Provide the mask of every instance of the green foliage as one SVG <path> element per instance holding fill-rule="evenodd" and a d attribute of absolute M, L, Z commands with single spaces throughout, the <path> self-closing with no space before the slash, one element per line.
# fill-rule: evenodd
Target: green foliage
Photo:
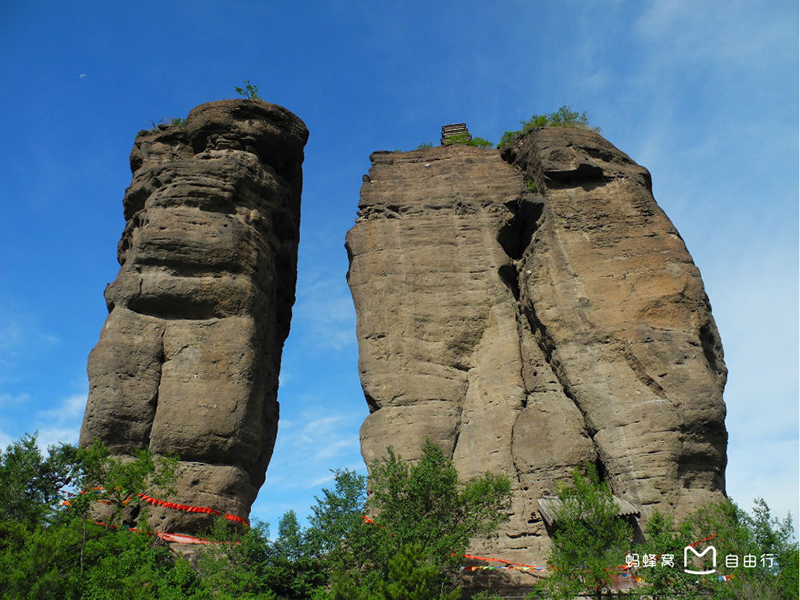
<path fill-rule="evenodd" d="M 435 589 L 454 588 L 454 577 L 463 561 L 463 555 L 471 537 L 491 534 L 507 517 L 505 512 L 510 502 L 510 484 L 507 478 L 490 474 L 462 483 L 452 463 L 436 445 L 426 440 L 420 460 L 413 466 L 389 449 L 386 457 L 373 463 L 370 468 L 370 497 L 367 503 L 367 512 L 375 515 L 372 523 L 358 527 L 349 538 L 339 560 L 339 574 L 334 581 L 334 589 L 345 587 L 376 589 L 383 583 L 391 582 L 390 563 L 397 555 L 398 548 L 406 548 L 406 554 L 414 547 L 420 551 L 414 559 L 422 570 L 424 565 L 432 565 L 436 573 Z"/>
<path fill-rule="evenodd" d="M 314 556 L 325 556 L 338 551 L 345 540 L 352 538 L 357 530 L 364 525 L 363 518 L 366 496 L 366 477 L 351 470 L 333 470 L 335 483 L 334 490 L 322 489 L 323 498 L 315 497 L 316 503 L 312 508 L 312 514 L 309 518 L 310 526 L 306 533 L 310 549 Z"/>
<path fill-rule="evenodd" d="M 272 600 L 277 597 L 267 586 L 263 579 L 265 567 L 269 562 L 269 558 L 271 545 L 268 538 L 269 530 L 266 524 L 256 523 L 243 535 L 231 531 L 224 518 L 218 518 L 207 537 L 218 542 L 204 547 L 199 551 L 198 569 L 201 581 L 201 587 L 206 597 L 226 599 L 249 598 L 247 599 L 261 598 Z"/>
<path fill-rule="evenodd" d="M 22 531 L 7 523 L 0 525 L 0 588 L 6 592 L 4 597 L 51 598 L 109 598 L 117 596 L 127 598 L 187 598 L 198 588 L 198 578 L 186 561 L 177 560 L 165 546 L 156 544 L 147 536 L 125 532 L 112 532 L 89 523 L 84 552 L 80 552 L 85 533 L 83 521 L 73 520 L 30 531 Z"/>
<path fill-rule="evenodd" d="M 461 595 L 459 588 L 448 592 L 436 593 L 439 581 L 439 571 L 436 565 L 421 558 L 424 554 L 424 548 L 418 544 L 407 544 L 400 547 L 389 561 L 387 579 L 380 584 L 378 590 L 379 596 L 388 600 L 458 600 Z"/>
<path fill-rule="evenodd" d="M 585 129 L 600 132 L 599 128 L 590 126 L 586 112 L 579 113 L 575 111 L 569 106 L 562 106 L 556 111 L 546 115 L 534 115 L 527 121 L 522 122 L 523 128 L 521 133 L 526 133 L 534 128 L 549 127 L 563 127 Z"/>
<path fill-rule="evenodd" d="M 50 446 L 47 458 L 43 457 L 36 443 L 36 435 L 25 435 L 19 440 L 9 445 L 4 452 L 0 451 L 0 522 L 17 521 L 29 527 L 42 526 L 51 522 L 60 513 L 61 497 L 61 489 L 67 486 L 75 474 L 76 449 L 68 445 Z"/>
<path fill-rule="evenodd" d="M 557 597 L 567 599 L 587 590 L 591 593 L 595 593 L 608 583 L 611 575 L 622 562 L 630 545 L 629 539 L 633 534 L 631 525 L 617 516 L 618 508 L 606 483 L 601 481 L 594 465 L 586 464 L 587 475 L 583 476 L 578 468 L 573 469 L 572 486 L 558 485 L 558 496 L 563 506 L 555 514 L 556 528 L 552 538 L 553 544 L 547 565 L 554 571 L 547 579 L 547 587 Z"/>
<path fill-rule="evenodd" d="M 463 132 L 452 135 L 445 139 L 444 144 L 445 146 L 458 145 L 467 145 L 470 140 L 470 134 Z"/>
<path fill-rule="evenodd" d="M 234 91 L 239 95 L 249 100 L 259 101 L 263 101 L 263 98 L 259 95 L 258 90 L 258 86 L 251 83 L 249 79 L 243 82 L 244 87 L 235 86 Z"/>
<path fill-rule="evenodd" d="M 551 127 L 564 127 L 590 130 L 596 132 L 600 132 L 600 128 L 591 126 L 585 111 L 581 113 L 572 110 L 571 106 L 561 106 L 558 110 L 552 113 L 543 115 L 534 115 L 526 121 L 521 121 L 522 129 L 514 131 L 505 131 L 502 135 L 497 148 L 510 144 L 516 138 L 536 128 Z"/>
<path fill-rule="evenodd" d="M 495 145 L 488 140 L 484 138 L 479 137 L 475 137 L 467 142 L 466 146 L 485 148 L 491 148 Z"/>
<path fill-rule="evenodd" d="M 150 123 L 151 127 L 150 130 L 141 130 L 137 133 L 137 137 L 140 137 L 149 133 L 154 133 L 166 129 L 170 126 L 177 127 L 182 129 L 186 127 L 187 119 L 185 118 L 172 118 L 162 117 L 157 120 L 151 118 Z"/>
<path fill-rule="evenodd" d="M 500 142 L 499 140 L 498 147 L 500 147 L 509 144 L 517 137 L 523 133 L 521 129 L 516 131 L 505 131 L 501 137 Z"/>
<path fill-rule="evenodd" d="M 111 502 L 109 522 L 121 523 L 121 513 L 139 491 L 168 495 L 175 476 L 176 459 L 156 458 L 143 450 L 123 459 L 114 456 L 99 441 L 82 450 L 67 446 L 51 448 L 48 458 L 41 455 L 32 436 L 25 437 L 0 454 L 0 590 L 12 598 L 88 598 L 291 599 L 428 599 L 453 600 L 460 595 L 452 580 L 470 537 L 491 531 L 503 520 L 509 497 L 509 481 L 489 474 L 461 484 L 451 462 L 431 442 L 426 443 L 422 459 L 412 467 L 393 453 L 372 465 L 370 510 L 377 514 L 374 524 L 365 524 L 366 478 L 350 470 L 334 471 L 336 486 L 318 497 L 307 529 L 302 528 L 294 511 L 288 511 L 279 522 L 277 539 L 271 542 L 267 525 L 258 523 L 242 534 L 224 519 L 218 519 L 208 535 L 217 542 L 199 548 L 197 568 L 174 556 L 157 537 L 97 525 L 87 519 L 97 498 Z M 58 494 L 69 483 L 90 492 L 72 497 L 68 507 L 61 506 Z"/>
<path fill-rule="evenodd" d="M 537 187 L 535 182 L 533 181 L 529 181 L 527 185 L 527 189 L 532 193 L 536 193 L 537 191 Z"/>
<path fill-rule="evenodd" d="M 468 133 L 458 133 L 447 138 L 444 143 L 445 146 L 458 145 L 464 145 L 472 147 L 491 148 L 495 145 L 488 140 L 480 137 L 471 138 Z"/>
<path fill-rule="evenodd" d="M 433 148 L 433 143 L 422 143 L 417 146 L 417 149 L 426 149 Z"/>
<path fill-rule="evenodd" d="M 115 512 L 123 505 L 126 497 L 141 489 L 147 480 L 168 484 L 173 476 L 147 453 L 141 453 L 126 463 L 110 457 L 107 448 L 96 442 L 89 448 L 79 449 L 66 445 L 50 447 L 47 459 L 43 457 L 35 444 L 35 436 L 26 436 L 9 446 L 0 460 L 0 587 L 10 598 L 107 598 L 117 596 L 135 598 L 155 597 L 175 599 L 189 597 L 197 584 L 197 578 L 187 563 L 178 560 L 164 547 L 148 536 L 103 528 L 87 521 L 88 511 L 96 498 L 105 497 L 110 501 Z M 106 489 L 100 494 L 79 494 L 71 498 L 69 506 L 62 505 L 60 498 L 65 487 L 71 484 L 78 490 L 101 485 Z"/>
<path fill-rule="evenodd" d="M 71 508 L 85 518 L 93 502 L 100 500 L 106 501 L 111 506 L 112 512 L 108 525 L 118 525 L 120 515 L 128 503 L 138 495 L 148 490 L 161 496 L 169 496 L 175 493 L 173 485 L 177 477 L 178 457 L 154 457 L 149 450 L 136 450 L 131 458 L 112 457 L 109 450 L 96 438 L 91 445 L 77 450 L 76 456 L 77 466 L 73 483 L 79 489 L 94 492 L 81 495 L 70 501 Z"/>
<path fill-rule="evenodd" d="M 781 521 L 772 517 L 769 508 L 763 499 L 757 499 L 752 514 L 748 515 L 729 500 L 705 506 L 691 514 L 675 529 L 672 520 L 657 513 L 649 520 L 646 532 L 647 542 L 636 549 L 637 553 L 659 555 L 670 554 L 675 557 L 675 567 L 659 566 L 639 569 L 637 573 L 646 583 L 643 593 L 681 593 L 689 597 L 711 596 L 722 599 L 733 598 L 785 599 L 798 598 L 798 546 L 794 539 L 794 530 L 789 517 Z M 683 551 L 686 546 L 700 540 L 707 540 L 697 545 L 698 552 L 713 544 L 717 552 L 717 573 L 709 576 L 700 576 L 684 573 L 683 568 Z M 727 555 L 738 556 L 739 567 L 730 568 L 725 564 Z M 743 559 L 747 554 L 755 558 L 755 566 L 747 568 L 743 567 Z M 730 581 L 718 581 L 718 575 L 732 575 Z M 770 555 L 774 557 L 772 567 L 766 557 Z"/>

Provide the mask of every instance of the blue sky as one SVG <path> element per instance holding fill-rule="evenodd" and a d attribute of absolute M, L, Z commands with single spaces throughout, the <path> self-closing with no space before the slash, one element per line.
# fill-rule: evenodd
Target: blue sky
<path fill-rule="evenodd" d="M 183 117 L 198 103 L 235 96 L 233 88 L 250 78 L 265 99 L 288 107 L 305 121 L 311 133 L 306 150 L 298 291 L 291 334 L 285 347 L 279 397 L 282 415 L 275 454 L 252 515 L 275 525 L 289 507 L 304 516 L 334 467 L 362 468 L 357 431 L 367 411 L 358 379 L 355 317 L 345 279 L 344 233 L 354 222 L 359 190 L 372 150 L 413 149 L 422 142 L 437 142 L 441 124 L 466 121 L 472 133 L 494 141 L 534 113 L 550 112 L 565 104 L 586 112 L 605 137 L 652 172 L 656 199 L 678 228 L 701 271 L 723 341 L 728 366 L 729 494 L 745 508 L 762 495 L 778 515 L 798 511 L 798 7 L 795 1 L 685 0 L 404 1 L 220 2 L 0 2 L 0 78 L 4 83 L 0 132 L 0 445 L 38 429 L 42 443 L 76 442 L 87 389 L 85 364 L 106 316 L 102 288 L 117 276 L 116 245 L 123 227 L 121 199 L 130 179 L 128 157 L 136 132 L 162 118 Z"/>

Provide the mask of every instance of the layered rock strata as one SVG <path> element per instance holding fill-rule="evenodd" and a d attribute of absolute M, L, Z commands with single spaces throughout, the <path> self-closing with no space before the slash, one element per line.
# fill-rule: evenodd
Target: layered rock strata
<path fill-rule="evenodd" d="M 362 188 L 358 216 L 346 240 L 350 263 L 348 278 L 358 317 L 359 371 L 370 413 L 361 430 L 362 455 L 368 464 L 391 446 L 405 458 L 416 459 L 426 436 L 445 449 L 464 478 L 490 471 L 509 475 L 515 492 L 509 520 L 497 540 L 476 540 L 473 549 L 516 562 L 541 565 L 550 542 L 536 500 L 555 492 L 556 481 L 567 481 L 573 466 L 595 462 L 615 494 L 640 508 L 643 522 L 655 507 L 679 517 L 700 504 L 723 498 L 727 435 L 722 394 L 726 377 L 721 344 L 699 273 L 677 231 L 653 198 L 649 173 L 599 135 L 583 129 L 545 128 L 534 130 L 501 151 L 455 146 L 400 153 L 376 152 Z"/>
<path fill-rule="evenodd" d="M 206 507 L 246 519 L 264 477 L 276 436 L 278 417 L 277 389 L 282 347 L 289 330 L 295 288 L 303 154 L 308 132 L 301 120 L 284 108 L 264 102 L 231 100 L 203 104 L 192 110 L 182 126 L 163 126 L 138 135 L 129 159 L 133 178 L 123 200 L 126 225 L 117 251 L 121 271 L 105 292 L 109 315 L 88 361 L 90 391 L 79 442 L 84 446 L 97 437 L 117 455 L 124 456 L 146 447 L 157 455 L 178 454 L 181 468 L 173 502 Z M 151 524 L 161 531 L 194 532 L 210 524 L 210 515 L 150 507 Z"/>

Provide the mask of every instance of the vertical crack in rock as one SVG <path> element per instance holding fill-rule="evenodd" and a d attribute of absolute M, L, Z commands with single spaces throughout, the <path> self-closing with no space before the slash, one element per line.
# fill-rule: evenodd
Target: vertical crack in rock
<path fill-rule="evenodd" d="M 138 134 L 130 158 L 132 181 L 123 200 L 126 225 L 118 246 L 119 274 L 105 292 L 109 315 L 88 362 L 90 392 L 81 433 L 82 446 L 98 437 L 117 455 L 130 455 L 139 448 L 148 448 L 156 454 L 179 454 L 181 469 L 174 500 L 182 504 L 204 506 L 246 518 L 264 478 L 275 441 L 278 417 L 277 386 L 283 342 L 288 334 L 295 291 L 303 149 L 309 133 L 301 120 L 284 108 L 263 102 L 228 100 L 200 105 L 190 112 L 183 127 L 165 125 Z M 210 515 L 150 507 L 151 525 L 160 530 L 191 533 L 210 526 Z"/>

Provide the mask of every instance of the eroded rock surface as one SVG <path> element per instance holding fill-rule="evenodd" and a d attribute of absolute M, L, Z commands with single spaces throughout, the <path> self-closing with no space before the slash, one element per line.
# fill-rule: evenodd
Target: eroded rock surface
<path fill-rule="evenodd" d="M 349 281 L 358 316 L 359 370 L 370 414 L 361 428 L 362 453 L 368 464 L 391 446 L 409 460 L 417 457 L 426 435 L 449 452 L 463 478 L 489 471 L 508 474 L 515 488 L 511 518 L 496 541 L 475 540 L 474 550 L 525 564 L 541 564 L 550 543 L 535 499 L 554 492 L 556 480 L 568 481 L 572 466 L 595 461 L 616 495 L 642 508 L 642 526 L 655 507 L 679 517 L 696 506 L 723 497 L 727 437 L 722 394 L 726 377 L 721 344 L 699 273 L 677 231 L 652 197 L 649 173 L 593 131 L 549 127 L 535 130 L 502 151 L 455 146 L 401 153 L 374 152 L 368 180 L 363 184 L 356 223 L 348 234 Z"/>
<path fill-rule="evenodd" d="M 126 226 L 118 248 L 119 274 L 105 292 L 109 315 L 88 362 L 90 392 L 81 433 L 82 446 L 97 437 L 116 454 L 124 456 L 139 448 L 180 456 L 182 469 L 174 502 L 211 508 L 245 518 L 264 479 L 276 436 L 278 417 L 277 388 L 282 346 L 288 333 L 295 290 L 303 153 L 308 132 L 301 120 L 284 108 L 264 102 L 230 100 L 202 104 L 191 111 L 184 126 L 164 126 L 138 135 L 130 157 L 133 179 L 123 201 Z M 164 532 L 194 532 L 210 523 L 209 515 L 150 507 L 152 525 Z"/>

